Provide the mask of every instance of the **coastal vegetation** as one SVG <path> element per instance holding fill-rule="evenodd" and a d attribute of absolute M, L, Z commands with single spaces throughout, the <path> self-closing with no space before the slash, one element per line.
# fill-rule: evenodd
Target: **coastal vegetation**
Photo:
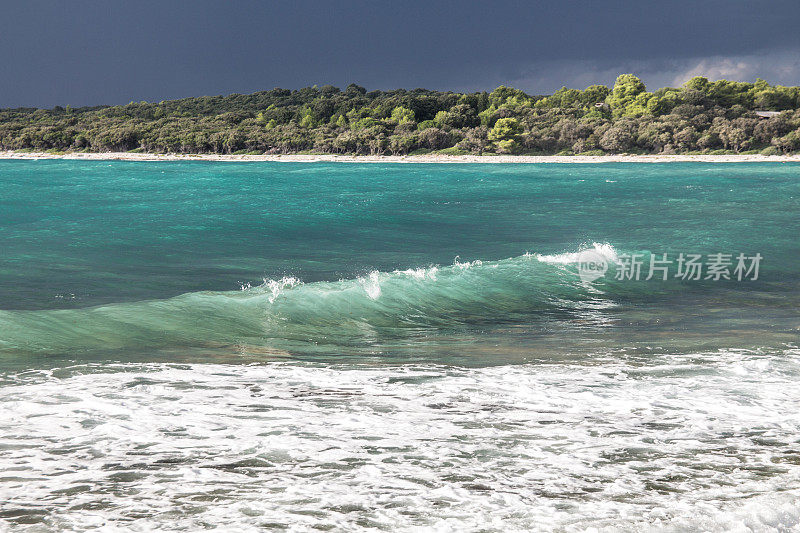
<path fill-rule="evenodd" d="M 142 102 L 119 106 L 0 109 L 0 149 L 7 150 L 182 153 L 248 153 L 269 154 L 314 153 L 390 155 L 433 152 L 451 154 L 604 154 L 749 153 L 782 154 L 800 151 L 800 87 L 773 86 L 762 79 L 749 83 L 695 77 L 679 88 L 663 88 L 648 93 L 644 83 L 632 74 L 619 75 L 613 87 L 593 85 L 583 90 L 563 88 L 550 95 L 531 95 L 503 85 L 491 92 L 462 93 L 422 90 L 369 91 L 353 83 L 343 90 L 330 85 L 292 90 L 278 88 L 246 95 L 208 96 L 150 103 Z"/>

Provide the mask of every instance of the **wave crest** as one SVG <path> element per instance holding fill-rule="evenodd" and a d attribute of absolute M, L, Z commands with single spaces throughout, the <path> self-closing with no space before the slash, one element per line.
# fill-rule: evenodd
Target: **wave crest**
<path fill-rule="evenodd" d="M 295 277 L 285 277 L 275 280 L 267 279 L 258 287 L 243 286 L 241 291 L 189 293 L 168 299 L 115 304 L 85 309 L 35 311 L 0 311 L 0 351 L 32 351 L 39 352 L 216 343 L 256 342 L 260 339 L 302 339 L 306 342 L 343 337 L 355 338 L 380 331 L 427 328 L 447 328 L 489 323 L 509 323 L 532 319 L 547 313 L 567 313 L 585 309 L 585 301 L 601 299 L 602 291 L 581 283 L 570 265 L 580 252 L 551 255 L 528 254 L 496 261 L 462 261 L 457 257 L 451 266 L 432 266 L 386 272 L 373 271 L 354 279 L 325 282 L 304 283 Z M 613 262 L 618 252 L 608 243 L 594 243 L 593 248 Z"/>
<path fill-rule="evenodd" d="M 591 246 L 583 246 L 579 251 L 552 255 L 546 255 L 534 254 L 534 257 L 543 262 L 555 264 L 573 264 L 578 262 L 581 254 L 587 250 L 592 250 L 601 256 L 609 262 L 618 263 L 619 259 L 616 249 L 611 244 L 594 242 Z"/>

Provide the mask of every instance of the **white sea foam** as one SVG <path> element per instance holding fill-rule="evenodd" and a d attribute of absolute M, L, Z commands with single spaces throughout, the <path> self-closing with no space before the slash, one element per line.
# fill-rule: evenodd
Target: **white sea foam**
<path fill-rule="evenodd" d="M 599 254 L 609 262 L 620 262 L 616 250 L 610 243 L 599 243 L 595 242 L 590 246 L 583 246 L 576 252 L 569 252 L 565 253 L 548 255 L 542 254 L 533 254 L 533 256 L 542 262 L 554 264 L 573 264 L 578 262 L 582 253 L 587 250 L 591 250 Z"/>
<path fill-rule="evenodd" d="M 274 279 L 264 278 L 259 286 L 255 287 L 249 282 L 240 284 L 240 288 L 242 292 L 254 291 L 259 294 L 267 293 L 269 295 L 267 299 L 271 303 L 288 288 L 293 288 L 304 283 L 297 278 L 289 276 L 285 276 L 279 279 Z"/>
<path fill-rule="evenodd" d="M 468 369 L 439 366 L 382 367 L 280 363 L 250 366 L 157 364 L 89 366 L 5 376 L 0 392 L 0 509 L 8 523 L 21 527 L 79 530 L 93 528 L 144 530 L 220 528 L 230 531 L 285 527 L 290 530 L 338 529 L 519 531 L 523 530 L 606 531 L 788 531 L 800 528 L 800 417 L 796 384 L 800 369 L 796 350 L 771 355 L 733 352 L 654 357 L 650 360 L 547 364 Z"/>
<path fill-rule="evenodd" d="M 269 290 L 270 294 L 268 301 L 273 304 L 275 300 L 285 289 L 295 287 L 302 284 L 300 280 L 294 277 L 284 277 L 279 280 L 264 279 L 264 286 Z"/>
<path fill-rule="evenodd" d="M 370 299 L 376 300 L 380 297 L 381 293 L 380 277 L 381 275 L 379 271 L 372 271 L 365 277 L 359 277 L 358 281 Z"/>
<path fill-rule="evenodd" d="M 431 267 L 425 268 L 417 268 L 402 270 L 395 270 L 395 273 L 402 274 L 409 276 L 418 280 L 426 280 L 424 279 L 436 280 L 436 278 L 439 268 L 435 266 Z"/>
<path fill-rule="evenodd" d="M 454 259 L 453 266 L 454 268 L 460 270 L 466 270 L 476 266 L 480 266 L 483 265 L 483 261 L 479 260 L 468 261 L 464 262 L 460 261 L 460 257 L 458 256 Z"/>

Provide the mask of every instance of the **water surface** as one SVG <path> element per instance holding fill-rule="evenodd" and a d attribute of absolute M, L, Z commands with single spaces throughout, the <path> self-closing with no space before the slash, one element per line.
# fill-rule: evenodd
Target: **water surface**
<path fill-rule="evenodd" d="M 510 529 L 658 528 L 728 530 L 742 525 L 756 529 L 797 527 L 800 519 L 800 423 L 797 392 L 800 283 L 800 165 L 791 163 L 706 164 L 696 163 L 549 165 L 0 161 L 0 519 L 13 527 L 86 528 L 103 524 L 144 529 L 218 527 Z M 676 258 L 681 253 L 763 255 L 758 280 L 616 280 L 615 265 L 628 254 Z M 594 250 L 612 265 L 606 276 L 589 283 L 578 277 L 577 251 Z"/>

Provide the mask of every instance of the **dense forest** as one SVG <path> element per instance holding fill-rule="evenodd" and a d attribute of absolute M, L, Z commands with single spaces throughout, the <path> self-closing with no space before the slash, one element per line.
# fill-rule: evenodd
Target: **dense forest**
<path fill-rule="evenodd" d="M 252 94 L 190 98 L 152 103 L 142 102 L 119 106 L 41 109 L 0 109 L 0 149 L 47 151 L 131 151 L 161 153 L 234 153 L 283 154 L 304 152 L 348 154 L 471 153 L 537 154 L 674 153 L 752 153 L 779 154 L 800 151 L 800 87 L 773 86 L 760 79 L 753 83 L 709 80 L 695 76 L 681 88 L 663 88 L 649 93 L 641 79 L 626 73 L 618 77 L 613 88 L 597 84 L 581 90 L 563 88 L 548 96 L 532 96 L 504 85 L 491 92 L 462 93 L 415 90 L 371 91 L 351 83 L 345 90 L 329 85 L 296 90 L 276 89 Z"/>

